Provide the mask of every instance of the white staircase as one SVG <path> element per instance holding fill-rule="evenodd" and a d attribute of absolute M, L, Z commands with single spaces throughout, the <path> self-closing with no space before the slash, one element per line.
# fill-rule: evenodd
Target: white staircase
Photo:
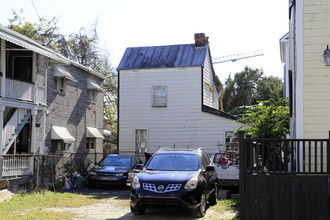
<path fill-rule="evenodd" d="M 16 109 L 15 113 L 12 116 L 5 126 L 3 130 L 3 138 L 2 142 L 3 150 L 0 154 L 6 154 L 10 148 L 10 147 L 17 137 L 24 126 L 27 122 L 31 115 L 30 111 L 29 111 L 25 109 Z"/>

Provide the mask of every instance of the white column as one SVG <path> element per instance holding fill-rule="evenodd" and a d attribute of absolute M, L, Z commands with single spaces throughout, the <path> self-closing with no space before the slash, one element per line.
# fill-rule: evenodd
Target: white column
<path fill-rule="evenodd" d="M 0 105 L 0 154 L 2 154 L 4 146 L 3 145 L 3 114 L 5 110 L 5 105 Z"/>
<path fill-rule="evenodd" d="M 37 149 L 36 148 L 36 121 L 37 111 L 36 109 L 32 109 L 31 111 L 32 123 L 32 127 L 31 142 L 31 152 L 34 153 L 35 153 Z"/>
<path fill-rule="evenodd" d="M 6 73 L 6 41 L 2 39 L 1 40 L 1 44 L 0 61 L 0 72 L 2 72 L 1 89 L 1 96 L 4 97 L 5 97 L 5 89 Z"/>

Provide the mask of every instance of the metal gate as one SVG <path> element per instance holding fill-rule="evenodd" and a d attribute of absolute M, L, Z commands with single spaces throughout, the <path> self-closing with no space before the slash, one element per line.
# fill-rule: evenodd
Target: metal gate
<path fill-rule="evenodd" d="M 329 156 L 330 151 L 329 144 L 329 139 L 253 139 L 244 137 L 244 132 L 239 132 L 240 154 L 240 219 L 247 219 L 255 220 L 272 219 L 288 220 L 297 219 L 329 219 L 330 201 L 330 194 L 329 173 L 330 169 Z"/>

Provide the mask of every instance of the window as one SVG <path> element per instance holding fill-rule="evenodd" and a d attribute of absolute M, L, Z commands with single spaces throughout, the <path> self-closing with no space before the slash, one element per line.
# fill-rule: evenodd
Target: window
<path fill-rule="evenodd" d="M 96 98 L 96 90 L 88 90 L 88 101 L 93 102 L 95 102 Z"/>
<path fill-rule="evenodd" d="M 61 152 L 68 151 L 72 144 L 73 143 L 64 143 L 64 141 L 62 140 L 53 140 L 52 143 L 53 147 L 51 148 L 53 148 L 53 152 L 57 153 Z"/>
<path fill-rule="evenodd" d="M 238 163 L 239 151 L 239 146 L 238 133 L 237 133 L 233 131 L 227 131 L 225 132 L 226 148 L 226 153 L 224 156 L 228 157 L 232 162 L 237 163 Z"/>
<path fill-rule="evenodd" d="M 32 78 L 32 62 L 33 64 L 32 52 L 28 51 L 15 51 L 15 49 L 11 50 L 7 52 L 7 77 L 10 78 L 17 79 L 29 82 L 31 82 Z"/>
<path fill-rule="evenodd" d="M 55 89 L 57 92 L 62 93 L 64 94 L 65 92 L 65 78 L 63 78 L 55 77 L 54 79 Z"/>
<path fill-rule="evenodd" d="M 152 87 L 152 107 L 167 107 L 167 87 L 158 86 L 156 87 Z"/>
<path fill-rule="evenodd" d="M 135 132 L 135 139 L 136 153 L 144 153 L 146 152 L 147 144 L 147 130 L 145 129 L 136 129 Z"/>
<path fill-rule="evenodd" d="M 95 149 L 95 138 L 86 138 L 86 149 L 89 149 L 87 150 L 91 149 Z"/>

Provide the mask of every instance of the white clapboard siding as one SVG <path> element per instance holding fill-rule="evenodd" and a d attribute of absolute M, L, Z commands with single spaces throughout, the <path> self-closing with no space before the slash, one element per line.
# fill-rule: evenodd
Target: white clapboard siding
<path fill-rule="evenodd" d="M 147 152 L 155 152 L 161 147 L 169 147 L 184 148 L 190 148 L 203 147 L 211 153 L 218 149 L 217 144 L 220 143 L 224 145 L 225 131 L 233 131 L 240 127 L 242 123 L 234 123 L 232 120 L 207 113 L 201 111 L 202 90 L 201 73 L 201 67 L 189 67 L 185 68 L 174 68 L 151 70 L 142 70 L 120 71 L 119 130 L 119 145 L 120 151 L 135 151 L 135 129 L 148 129 L 148 147 Z M 152 86 L 167 86 L 167 107 L 158 108 L 151 107 L 152 99 Z"/>
<path fill-rule="evenodd" d="M 213 79 L 213 75 L 211 60 L 209 54 L 209 52 L 206 56 L 203 71 L 203 104 L 213 108 L 218 109 L 218 96 L 216 92 L 210 91 L 209 87 L 204 83 L 208 83 L 210 86 L 210 87 L 216 91 Z"/>

